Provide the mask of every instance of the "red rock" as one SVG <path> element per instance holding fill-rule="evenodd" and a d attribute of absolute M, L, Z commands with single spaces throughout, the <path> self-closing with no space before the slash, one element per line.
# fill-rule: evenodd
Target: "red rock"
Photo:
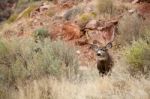
<path fill-rule="evenodd" d="M 65 24 L 64 22 L 62 29 L 64 38 L 67 40 L 71 40 L 80 38 L 81 35 L 79 26 L 75 24 L 70 22 L 66 22 Z"/>

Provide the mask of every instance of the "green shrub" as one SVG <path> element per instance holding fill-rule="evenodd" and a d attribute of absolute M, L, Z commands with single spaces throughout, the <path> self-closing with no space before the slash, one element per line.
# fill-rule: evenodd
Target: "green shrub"
<path fill-rule="evenodd" d="M 135 73 L 139 73 L 148 74 L 150 71 L 150 60 L 149 62 L 150 58 L 150 45 L 145 42 L 146 41 L 140 40 L 135 42 L 134 42 L 131 47 L 127 48 L 125 54 L 126 59 L 130 66 L 129 65 L 129 70 L 132 75 L 137 74 Z"/>
<path fill-rule="evenodd" d="M 8 42 L 0 43 L 0 53 L 4 53 L 2 54 L 0 54 L 0 85 L 8 85 L 15 86 L 15 83 L 26 80 L 27 79 L 34 79 L 42 77 L 46 75 L 48 76 L 52 76 L 59 79 L 64 78 L 71 79 L 75 78 L 77 73 L 78 73 L 78 62 L 76 57 L 75 56 L 75 52 L 74 48 L 73 48 L 62 41 L 58 41 L 52 42 L 48 39 L 44 40 L 46 41 L 44 42 L 35 43 L 32 39 L 15 39 Z M 41 50 L 36 51 L 34 50 L 39 49 Z"/>
<path fill-rule="evenodd" d="M 43 28 L 38 28 L 40 29 L 36 29 L 33 33 L 33 36 L 36 42 L 38 40 L 43 40 L 45 38 L 49 36 L 49 34 L 48 30 Z"/>
<path fill-rule="evenodd" d="M 74 48 L 71 48 L 71 46 L 69 46 L 65 43 L 61 41 L 57 41 L 55 42 L 51 42 L 49 46 L 45 46 L 43 50 L 44 56 L 44 64 L 42 64 L 46 67 L 44 67 L 47 73 L 54 75 L 57 77 L 65 77 L 69 78 L 69 79 L 73 77 L 77 74 L 78 70 L 78 64 L 77 60 L 75 56 L 75 52 Z"/>
<path fill-rule="evenodd" d="M 138 14 L 134 13 L 135 14 L 130 14 L 132 15 L 128 14 L 124 15 L 123 17 L 119 22 L 118 27 L 118 31 L 120 35 L 118 36 L 120 36 L 119 39 L 120 39 L 119 41 L 123 44 L 130 44 L 133 42 L 131 41 L 138 40 L 140 38 L 143 31 L 142 32 L 143 20 Z"/>
<path fill-rule="evenodd" d="M 96 18 L 96 13 L 84 13 L 80 15 L 79 16 L 79 20 L 81 23 L 85 23 L 89 21 L 91 19 Z"/>
<path fill-rule="evenodd" d="M 77 7 L 74 7 L 70 9 L 67 11 L 66 12 L 63 17 L 64 17 L 64 19 L 68 20 L 72 20 L 78 15 L 83 12 L 83 8 L 79 6 L 75 6 Z"/>

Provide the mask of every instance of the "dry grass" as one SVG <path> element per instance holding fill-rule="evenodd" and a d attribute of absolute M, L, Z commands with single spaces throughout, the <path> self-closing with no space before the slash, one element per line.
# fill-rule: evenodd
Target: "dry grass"
<path fill-rule="evenodd" d="M 131 7 L 131 4 L 120 2 L 122 1 L 116 0 L 95 0 L 96 9 L 95 9 L 100 19 L 108 20 L 112 20 L 111 19 L 118 16 L 119 15 L 120 15 L 130 9 L 134 7 Z"/>
<path fill-rule="evenodd" d="M 61 77 L 71 80 L 76 78 L 76 74 L 78 71 L 78 62 L 76 58 L 75 57 L 74 49 L 73 47 L 68 45 L 62 41 L 51 42 L 51 40 L 46 39 L 46 40 L 42 42 L 36 43 L 30 38 L 31 39 L 23 38 L 14 38 L 10 40 L 12 41 L 2 40 L 1 39 L 0 46 L 0 54 L 1 52 L 0 59 L 0 89 L 1 87 L 0 94 L 1 94 L 0 98 L 5 99 L 5 96 L 8 96 L 7 90 L 14 89 L 16 89 L 19 82 L 24 83 L 24 85 L 26 80 L 31 80 L 38 79 L 44 76 L 52 76 L 60 80 L 63 78 Z"/>
<path fill-rule="evenodd" d="M 97 0 L 97 8 L 100 14 L 103 13 L 105 13 L 112 14 L 113 12 L 114 7 L 113 2 L 112 0 L 104 0 L 106 1 L 101 0 Z"/>
<path fill-rule="evenodd" d="M 69 46 L 65 43 L 61 41 L 52 42 L 51 40 L 46 39 L 44 34 L 39 33 L 35 35 L 36 37 L 40 36 L 44 37 L 42 42 L 35 43 L 33 39 L 29 38 L 16 38 L 13 36 L 10 41 L 6 41 L 1 39 L 0 46 L 0 99 L 150 99 L 150 79 L 149 74 L 146 79 L 144 75 L 135 75 L 139 78 L 132 77 L 129 72 L 127 67 L 131 65 L 126 63 L 122 56 L 120 54 L 121 59 L 115 59 L 115 63 L 114 67 L 110 76 L 100 77 L 96 68 L 91 65 L 82 69 L 79 67 L 78 60 L 75 53 L 75 49 L 71 46 Z M 125 16 L 119 23 L 120 32 L 123 37 L 122 41 L 130 41 L 134 40 L 134 36 L 139 33 L 140 21 L 135 15 L 131 16 Z M 99 12 L 112 15 L 114 12 L 114 6 L 112 0 L 97 0 L 103 5 L 98 7 L 102 10 Z M 90 18 L 96 18 L 95 13 L 81 14 L 81 20 L 86 21 Z M 31 8 L 20 15 L 21 17 L 29 15 L 31 10 L 33 10 L 31 6 Z M 32 31 L 31 27 L 27 24 L 25 30 L 32 33 L 33 29 Z M 149 36 L 144 36 L 144 37 L 149 43 Z M 149 35 L 149 29 L 145 30 L 147 34 L 145 35 Z M 10 27 L 16 30 L 19 28 L 16 25 L 16 28 Z M 28 23 L 26 20 L 20 23 Z M 72 17 L 73 11 L 67 17 L 71 15 Z M 128 38 L 127 34 L 131 34 Z M 131 53 L 130 56 L 135 55 Z M 142 60 L 136 60 L 140 62 Z M 7 30 L 10 26 L 5 29 Z M 45 31 L 47 35 L 47 31 Z"/>
<path fill-rule="evenodd" d="M 16 60 L 10 57 L 9 61 L 13 63 L 10 73 L 8 73 L 10 79 L 3 79 L 3 75 L 8 76 L 6 70 L 8 69 L 1 65 L 0 66 L 0 70 L 5 70 L 0 73 L 0 79 L 2 79 L 0 82 L 0 98 L 3 99 L 117 99 L 122 99 L 126 98 L 137 99 L 150 99 L 150 77 L 144 78 L 144 76 L 140 76 L 139 79 L 131 77 L 127 69 L 126 63 L 124 63 L 124 60 L 120 60 L 116 59 L 115 65 L 112 71 L 111 76 L 99 77 L 98 72 L 95 67 L 83 69 L 78 70 L 78 66 L 73 53 L 74 51 L 70 49 L 72 47 L 66 47 L 66 44 L 59 41 L 55 42 L 51 42 L 46 39 L 42 45 L 34 43 L 31 39 L 23 39 L 19 40 L 14 37 L 15 41 L 10 44 L 3 41 L 5 44 L 1 43 L 0 52 L 5 52 L 3 56 L 1 54 L 1 57 L 9 55 L 7 51 L 8 50 L 11 55 L 18 54 L 23 55 L 23 60 L 20 56 L 16 56 Z M 41 48 L 41 52 L 35 53 L 30 50 L 36 50 L 33 48 Z M 27 64 L 28 69 L 27 70 L 23 68 L 24 64 L 21 62 L 26 61 L 28 65 Z M 8 81 L 16 87 L 8 86 L 8 85 Z M 68 65 L 68 68 L 63 67 Z M 15 84 L 13 81 L 15 77 Z M 43 75 L 44 72 L 47 75 Z M 5 50 L 5 45 L 7 49 Z"/>
<path fill-rule="evenodd" d="M 35 80 L 27 84 L 27 86 L 24 86 L 20 85 L 19 87 L 19 91 L 15 92 L 12 92 L 13 99 L 129 99 L 127 98 L 136 99 L 149 99 L 150 97 L 150 81 L 141 77 L 141 80 L 130 77 L 127 73 L 123 72 L 125 68 L 121 67 L 121 64 L 120 66 L 116 66 L 113 71 L 112 76 L 107 76 L 103 78 L 99 77 L 95 69 L 93 73 L 93 69 L 91 70 L 85 71 L 88 75 L 89 76 L 84 76 L 84 79 L 86 78 L 86 80 L 80 79 L 80 80 L 71 82 L 65 79 L 61 81 L 61 82 L 51 77 L 47 78 L 43 78 L 39 80 Z"/>
<path fill-rule="evenodd" d="M 123 16 L 123 17 L 119 22 L 118 27 L 118 31 L 120 34 L 120 40 L 122 44 L 131 44 L 132 41 L 137 40 L 140 38 L 141 34 L 142 33 L 144 32 L 140 30 L 142 30 L 143 22 L 142 18 L 140 16 L 139 17 L 137 13 L 132 13 L 134 14 L 127 14 Z"/>

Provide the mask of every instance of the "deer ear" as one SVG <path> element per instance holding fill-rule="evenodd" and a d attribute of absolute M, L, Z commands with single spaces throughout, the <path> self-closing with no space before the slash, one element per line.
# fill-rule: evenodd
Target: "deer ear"
<path fill-rule="evenodd" d="M 108 49 L 112 48 L 112 43 L 111 42 L 106 45 L 106 49 Z"/>
<path fill-rule="evenodd" d="M 95 50 L 93 51 L 97 51 L 98 50 L 98 46 L 93 44 L 90 44 L 90 49 Z"/>

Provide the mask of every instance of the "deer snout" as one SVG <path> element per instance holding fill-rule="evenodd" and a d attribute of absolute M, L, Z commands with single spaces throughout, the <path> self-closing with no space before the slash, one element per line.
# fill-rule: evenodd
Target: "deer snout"
<path fill-rule="evenodd" d="M 97 54 L 97 56 L 104 56 L 105 53 L 101 51 L 98 51 Z"/>
<path fill-rule="evenodd" d="M 99 53 L 97 53 L 97 56 L 101 56 L 101 54 Z"/>

